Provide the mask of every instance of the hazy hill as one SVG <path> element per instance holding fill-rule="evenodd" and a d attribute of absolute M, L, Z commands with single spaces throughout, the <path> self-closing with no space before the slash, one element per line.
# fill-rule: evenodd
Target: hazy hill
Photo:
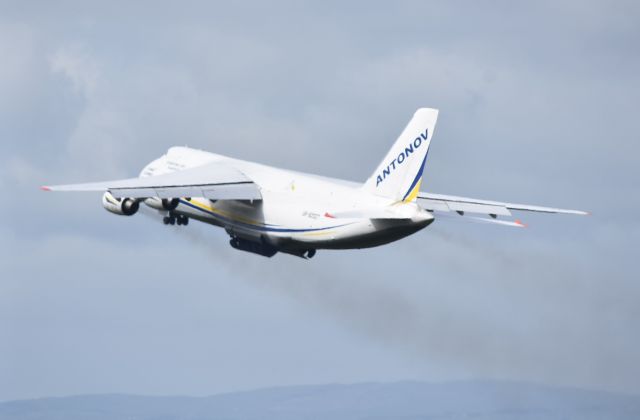
<path fill-rule="evenodd" d="M 386 384 L 372 383 L 360 384 L 280 387 L 202 397 L 156 397 L 125 395 L 98 395 L 13 401 L 0 403 L 0 420 L 44 419 L 51 420 L 134 420 L 274 419 L 334 419 L 496 419 L 501 420 L 514 419 L 640 419 L 640 397 L 566 388 L 558 388 L 518 383 L 492 382 L 471 382 L 435 383 L 401 382 Z"/>

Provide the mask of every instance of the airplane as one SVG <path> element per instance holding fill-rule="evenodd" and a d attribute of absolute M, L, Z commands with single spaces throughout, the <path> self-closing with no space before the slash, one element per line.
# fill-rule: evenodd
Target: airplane
<path fill-rule="evenodd" d="M 353 182 L 282 169 L 186 147 L 171 147 L 166 154 L 146 165 L 137 178 L 91 183 L 40 187 L 47 191 L 104 191 L 102 202 L 105 209 L 118 215 L 133 216 L 142 203 L 158 211 L 167 225 L 186 225 L 192 219 L 224 228 L 230 237 L 230 245 L 236 249 L 270 257 L 280 252 L 308 259 L 313 257 L 319 249 L 355 249 L 379 246 L 404 238 L 430 225 L 436 218 L 447 215 L 472 221 L 515 227 L 525 227 L 519 220 L 503 220 L 511 215 L 511 211 L 521 211 L 583 215 L 587 212 L 428 193 L 420 190 L 426 162 L 438 115 L 438 109 L 419 108 L 380 164 L 364 183 Z"/>

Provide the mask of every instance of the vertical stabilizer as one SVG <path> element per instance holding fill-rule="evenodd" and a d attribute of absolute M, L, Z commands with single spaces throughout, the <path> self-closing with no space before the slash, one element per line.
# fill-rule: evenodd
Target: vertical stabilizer
<path fill-rule="evenodd" d="M 411 202 L 415 200 L 420 189 L 422 177 L 430 143 L 434 130 L 439 110 L 428 108 L 419 108 L 376 170 L 362 187 L 367 191 L 373 194 L 393 199 L 397 201 Z"/>

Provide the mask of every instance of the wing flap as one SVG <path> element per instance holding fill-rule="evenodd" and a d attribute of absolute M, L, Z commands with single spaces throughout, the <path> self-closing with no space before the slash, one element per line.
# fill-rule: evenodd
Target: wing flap
<path fill-rule="evenodd" d="M 156 188 L 154 189 L 156 197 L 170 199 L 176 197 L 199 197 L 203 195 L 201 194 L 202 188 L 200 187 L 192 187 L 186 186 L 184 187 L 176 187 Z M 120 190 L 118 193 L 123 192 L 124 196 L 128 197 L 132 197 L 132 195 L 125 195 L 127 194 L 126 190 Z M 128 192 L 130 194 L 135 193 L 135 190 Z"/>
<path fill-rule="evenodd" d="M 207 187 L 202 190 L 202 196 L 212 200 L 219 200 L 238 199 L 234 197 L 242 196 L 244 200 L 261 200 L 262 198 L 260 191 L 256 184 L 252 183 L 241 183 L 230 185 L 222 185 Z"/>

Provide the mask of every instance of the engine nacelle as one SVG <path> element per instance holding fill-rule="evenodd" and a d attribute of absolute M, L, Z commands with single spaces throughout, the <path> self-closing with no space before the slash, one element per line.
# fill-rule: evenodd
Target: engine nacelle
<path fill-rule="evenodd" d="M 110 192 L 106 192 L 103 196 L 102 201 L 103 207 L 108 211 L 115 214 L 119 215 L 132 216 L 138 211 L 139 207 L 139 201 L 129 198 L 125 198 L 119 199 L 114 197 Z"/>
<path fill-rule="evenodd" d="M 148 198 L 144 200 L 144 203 L 150 207 L 159 210 L 171 211 L 176 209 L 179 204 L 179 198 L 167 199 L 166 198 L 162 199 L 157 198 L 153 198 Z"/>

